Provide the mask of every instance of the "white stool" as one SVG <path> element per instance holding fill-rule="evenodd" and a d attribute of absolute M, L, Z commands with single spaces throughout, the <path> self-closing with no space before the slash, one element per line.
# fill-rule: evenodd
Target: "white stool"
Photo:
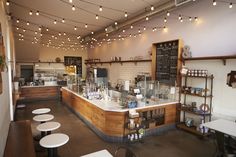
<path fill-rule="evenodd" d="M 52 110 L 49 108 L 38 108 L 40 109 L 36 109 L 32 111 L 32 113 L 37 115 L 40 114 L 45 114 L 50 112 Z"/>
<path fill-rule="evenodd" d="M 65 134 L 59 133 L 55 133 L 57 134 L 51 134 L 46 136 L 41 139 L 39 143 L 40 143 L 41 146 L 48 149 L 48 157 L 57 157 L 57 148 L 65 144 L 69 141 L 69 136 Z"/>
<path fill-rule="evenodd" d="M 41 131 L 42 134 L 43 132 L 42 136 L 43 134 L 42 138 L 43 137 L 46 135 L 48 135 L 52 133 L 50 132 L 57 129 L 62 125 L 60 123 L 56 122 L 45 122 L 47 123 L 43 123 L 39 125 L 38 125 L 36 129 L 40 131 Z"/>
<path fill-rule="evenodd" d="M 53 115 L 49 114 L 40 114 L 42 115 L 37 115 L 33 117 L 33 120 L 41 123 L 46 123 L 44 122 L 49 121 L 53 119 L 55 117 Z"/>

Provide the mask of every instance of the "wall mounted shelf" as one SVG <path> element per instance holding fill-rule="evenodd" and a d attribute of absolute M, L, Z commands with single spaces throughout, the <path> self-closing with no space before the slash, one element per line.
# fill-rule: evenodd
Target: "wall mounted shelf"
<path fill-rule="evenodd" d="M 188 61 L 204 60 L 222 60 L 224 66 L 225 64 L 226 66 L 226 60 L 231 59 L 236 59 L 236 55 L 231 55 L 229 56 L 214 56 L 202 57 L 198 57 L 186 58 L 182 58 L 183 65 L 185 65 L 185 62 Z"/>
<path fill-rule="evenodd" d="M 61 64 L 59 63 L 64 64 L 64 62 L 50 62 L 42 61 L 43 62 L 34 61 L 36 62 L 32 61 L 34 62 L 20 61 L 16 61 L 16 63 L 20 63 L 31 64 L 38 64 L 42 63 L 55 64 Z"/>
<path fill-rule="evenodd" d="M 147 60 L 129 60 L 115 61 L 103 61 L 89 62 L 85 62 L 86 66 L 88 63 L 90 65 L 95 64 L 93 65 L 100 64 L 102 65 L 103 64 L 110 64 L 110 65 L 114 63 L 118 63 L 122 65 L 124 63 L 135 63 L 135 65 L 139 62 L 150 62 L 153 60 L 149 59 L 145 59 Z"/>

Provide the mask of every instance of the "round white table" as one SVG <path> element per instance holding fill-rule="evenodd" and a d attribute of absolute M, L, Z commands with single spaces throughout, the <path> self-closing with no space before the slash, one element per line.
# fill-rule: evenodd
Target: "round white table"
<path fill-rule="evenodd" d="M 36 129 L 40 131 L 42 131 L 40 132 L 44 134 L 42 134 L 43 136 L 41 137 L 44 137 L 46 133 L 46 135 L 48 135 L 52 133 L 50 132 L 57 129 L 62 125 L 60 123 L 56 122 L 45 122 L 47 123 L 43 123 L 37 126 Z"/>
<path fill-rule="evenodd" d="M 69 141 L 69 136 L 65 134 L 61 133 L 54 133 L 56 134 L 51 134 L 46 136 L 41 139 L 39 143 L 40 143 L 41 146 L 47 148 L 48 150 L 48 157 L 57 157 L 57 148 L 65 144 Z"/>
<path fill-rule="evenodd" d="M 32 113 L 37 115 L 40 114 L 45 114 L 50 112 L 52 110 L 49 108 L 38 108 L 40 109 L 36 109 L 32 111 Z"/>
<path fill-rule="evenodd" d="M 54 117 L 53 115 L 49 114 L 43 114 L 41 115 L 37 115 L 33 117 L 33 120 L 39 122 L 44 123 L 44 122 L 52 120 Z"/>

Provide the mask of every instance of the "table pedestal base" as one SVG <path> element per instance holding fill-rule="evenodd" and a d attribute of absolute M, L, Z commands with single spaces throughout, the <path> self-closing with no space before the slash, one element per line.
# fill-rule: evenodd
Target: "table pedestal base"
<path fill-rule="evenodd" d="M 48 157 L 59 157 L 57 152 L 57 148 L 50 148 L 46 149 L 48 150 Z"/>

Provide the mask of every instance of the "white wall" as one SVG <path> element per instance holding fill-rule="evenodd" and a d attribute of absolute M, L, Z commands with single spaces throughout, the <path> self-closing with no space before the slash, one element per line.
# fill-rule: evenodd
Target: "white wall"
<path fill-rule="evenodd" d="M 198 16 L 199 20 L 197 23 L 186 20 L 182 23 L 173 18 L 169 19 L 167 25 L 168 31 L 164 33 L 163 29 L 156 32 L 152 32 L 152 28 L 158 25 L 163 27 L 163 21 L 164 15 L 153 18 L 147 22 L 139 25 L 145 25 L 150 28 L 143 33 L 141 37 L 132 38 L 128 38 L 123 41 L 116 40 L 111 45 L 104 44 L 100 47 L 96 47 L 95 49 L 89 49 L 89 58 L 99 58 L 102 60 L 110 60 L 111 57 L 116 56 L 120 56 L 124 59 L 128 59 L 135 56 L 143 56 L 144 58 L 148 58 L 148 52 L 151 51 L 151 45 L 154 43 L 176 39 L 182 39 L 185 45 L 190 45 L 193 57 L 200 56 L 211 56 L 232 55 L 236 55 L 236 43 L 235 45 L 236 37 L 236 20 L 236 8 L 229 9 L 227 4 L 218 3 L 217 7 L 212 6 L 212 0 L 201 0 L 175 10 L 171 12 L 171 16 L 176 13 L 176 19 L 180 13 L 181 14 L 192 16 Z M 208 61 L 200 62 L 198 61 L 185 64 L 188 66 L 195 69 L 200 68 L 206 69 L 215 76 L 214 85 L 213 111 L 215 115 L 227 115 L 232 118 L 236 118 L 236 103 L 235 105 L 236 90 L 226 86 L 226 74 L 232 70 L 236 70 L 236 60 L 230 60 L 225 67 L 221 61 Z M 119 78 L 124 75 L 120 72 L 124 69 L 122 66 L 113 69 L 113 64 L 109 74 L 113 76 L 114 75 Z M 132 76 L 138 70 L 131 70 L 130 75 Z M 126 34 L 131 33 L 126 30 Z M 115 72 L 120 71 L 119 75 L 120 76 Z M 147 68 L 151 69 L 151 65 Z M 138 29 L 134 31 L 137 33 Z M 125 73 L 126 69 L 122 72 Z M 133 66 L 134 69 L 137 67 Z"/>
<path fill-rule="evenodd" d="M 11 65 L 9 61 L 8 64 L 8 71 L 2 72 L 3 84 L 3 92 L 0 96 L 0 136 L 1 134 L 0 143 L 0 156 L 3 156 L 5 146 L 8 133 L 9 126 L 10 120 L 10 109 L 12 112 L 12 106 L 10 106 L 11 102 L 11 94 L 12 90 L 11 85 Z M 4 10 L 3 4 L 1 0 L 0 5 L 0 21 L 3 35 L 5 50 L 7 54 L 6 55 L 8 58 L 8 60 L 12 60 L 11 56 L 14 56 L 14 42 L 10 25 L 10 23 L 8 23 Z"/>

